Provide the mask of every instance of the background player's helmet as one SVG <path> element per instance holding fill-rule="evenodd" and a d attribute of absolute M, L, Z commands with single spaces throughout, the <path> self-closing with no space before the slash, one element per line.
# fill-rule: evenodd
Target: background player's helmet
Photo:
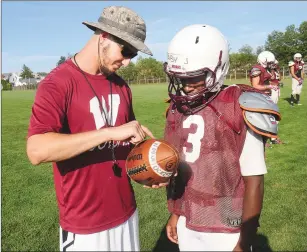
<path fill-rule="evenodd" d="M 272 69 L 276 69 L 278 65 L 279 62 L 275 59 L 275 60 L 271 67 Z"/>
<path fill-rule="evenodd" d="M 273 67 L 271 66 L 274 65 L 276 59 L 275 58 L 274 54 L 272 52 L 268 51 L 264 51 L 260 53 L 257 58 L 257 61 L 262 67 L 267 68 Z"/>
<path fill-rule="evenodd" d="M 185 27 L 178 32 L 171 41 L 168 48 L 168 58 L 167 63 L 164 64 L 165 70 L 169 78 L 169 85 L 168 89 L 170 98 L 173 100 L 177 107 L 193 112 L 192 105 L 203 102 L 206 94 L 219 91 L 223 85 L 225 77 L 229 69 L 229 54 L 228 43 L 224 36 L 217 28 L 204 24 L 196 24 Z M 183 94 L 182 89 L 183 88 L 182 83 L 185 79 L 192 78 L 195 77 L 203 77 L 205 85 L 203 89 L 195 94 L 191 95 L 187 94 Z"/>
<path fill-rule="evenodd" d="M 298 62 L 302 60 L 302 55 L 300 53 L 296 53 L 295 55 L 294 53 L 294 61 L 297 61 Z"/>

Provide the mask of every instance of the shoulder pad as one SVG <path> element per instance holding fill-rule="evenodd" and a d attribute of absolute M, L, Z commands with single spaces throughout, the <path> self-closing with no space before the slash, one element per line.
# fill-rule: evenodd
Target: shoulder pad
<path fill-rule="evenodd" d="M 253 67 L 250 72 L 250 76 L 252 77 L 256 77 L 260 75 L 261 73 L 261 69 L 256 67 Z"/>
<path fill-rule="evenodd" d="M 304 61 L 302 59 L 301 64 L 305 65 L 304 64 Z"/>
<path fill-rule="evenodd" d="M 243 116 L 245 121 L 250 128 L 257 133 L 269 137 L 276 137 L 278 129 L 276 121 L 280 121 L 281 117 L 278 106 L 276 105 L 268 95 L 254 92 L 244 92 L 239 98 L 239 102 L 240 106 L 243 110 Z"/>
<path fill-rule="evenodd" d="M 248 111 L 244 111 L 243 114 L 244 119 L 249 128 L 260 135 L 272 138 L 276 138 L 278 134 L 278 125 L 275 118 L 272 114 L 261 113 Z"/>
<path fill-rule="evenodd" d="M 295 64 L 294 61 L 289 61 L 288 66 L 293 66 Z"/>

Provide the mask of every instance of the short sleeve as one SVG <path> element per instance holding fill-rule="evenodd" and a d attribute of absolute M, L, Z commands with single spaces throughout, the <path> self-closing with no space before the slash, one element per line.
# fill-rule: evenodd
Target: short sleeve
<path fill-rule="evenodd" d="M 32 108 L 32 113 L 30 117 L 28 132 L 28 137 L 37 134 L 41 134 L 49 132 L 60 132 L 63 126 L 63 122 L 65 117 L 65 110 L 66 101 L 65 96 L 65 91 L 62 84 L 49 79 L 45 81 L 42 81 L 37 90 L 36 94 Z"/>
<path fill-rule="evenodd" d="M 260 135 L 254 132 L 250 129 L 248 129 L 246 135 L 246 137 L 243 149 L 240 158 L 240 164 L 241 172 L 242 176 L 249 176 L 262 175 L 267 173 L 267 170 L 265 162 L 263 137 Z"/>

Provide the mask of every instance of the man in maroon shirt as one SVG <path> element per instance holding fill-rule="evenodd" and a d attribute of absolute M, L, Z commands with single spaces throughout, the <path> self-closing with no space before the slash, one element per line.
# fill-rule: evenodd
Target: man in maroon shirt
<path fill-rule="evenodd" d="M 130 87 L 114 72 L 124 65 L 128 65 L 138 51 L 153 55 L 144 43 L 146 36 L 146 27 L 142 18 L 132 10 L 124 7 L 111 6 L 104 9 L 97 23 L 82 22 L 95 32 L 81 51 L 74 56 L 50 72 L 40 84 L 33 104 L 28 133 L 27 152 L 29 159 L 34 166 L 48 161 L 53 163 L 54 180 L 60 218 L 60 251 L 108 251 L 139 250 L 138 229 L 138 217 L 133 189 L 124 168 L 126 158 L 131 148 L 131 144 L 136 144 L 141 141 L 147 136 L 153 137 L 152 132 L 135 120 Z"/>

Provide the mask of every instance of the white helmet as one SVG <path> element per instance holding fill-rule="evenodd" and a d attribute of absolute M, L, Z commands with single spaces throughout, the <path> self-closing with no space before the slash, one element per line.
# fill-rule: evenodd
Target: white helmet
<path fill-rule="evenodd" d="M 276 59 L 275 58 L 274 54 L 272 52 L 268 51 L 264 51 L 260 53 L 257 58 L 257 61 L 262 67 L 267 68 L 274 64 Z"/>
<path fill-rule="evenodd" d="M 168 75 L 170 80 L 169 87 L 169 94 L 172 100 L 176 103 L 176 99 L 185 104 L 194 103 L 196 99 L 204 99 L 206 93 L 219 91 L 224 83 L 224 79 L 229 69 L 229 51 L 228 42 L 220 31 L 216 28 L 212 26 L 204 24 L 196 24 L 194 25 L 186 26 L 177 33 L 171 41 L 168 48 L 168 60 L 165 64 L 165 71 Z M 204 89 L 191 97 L 187 94 L 184 99 L 180 91 L 181 79 L 196 77 L 199 77 L 203 75 L 205 82 Z"/>
<path fill-rule="evenodd" d="M 294 56 L 294 60 L 297 61 L 301 61 L 302 59 L 302 55 L 300 53 L 296 53 Z"/>

